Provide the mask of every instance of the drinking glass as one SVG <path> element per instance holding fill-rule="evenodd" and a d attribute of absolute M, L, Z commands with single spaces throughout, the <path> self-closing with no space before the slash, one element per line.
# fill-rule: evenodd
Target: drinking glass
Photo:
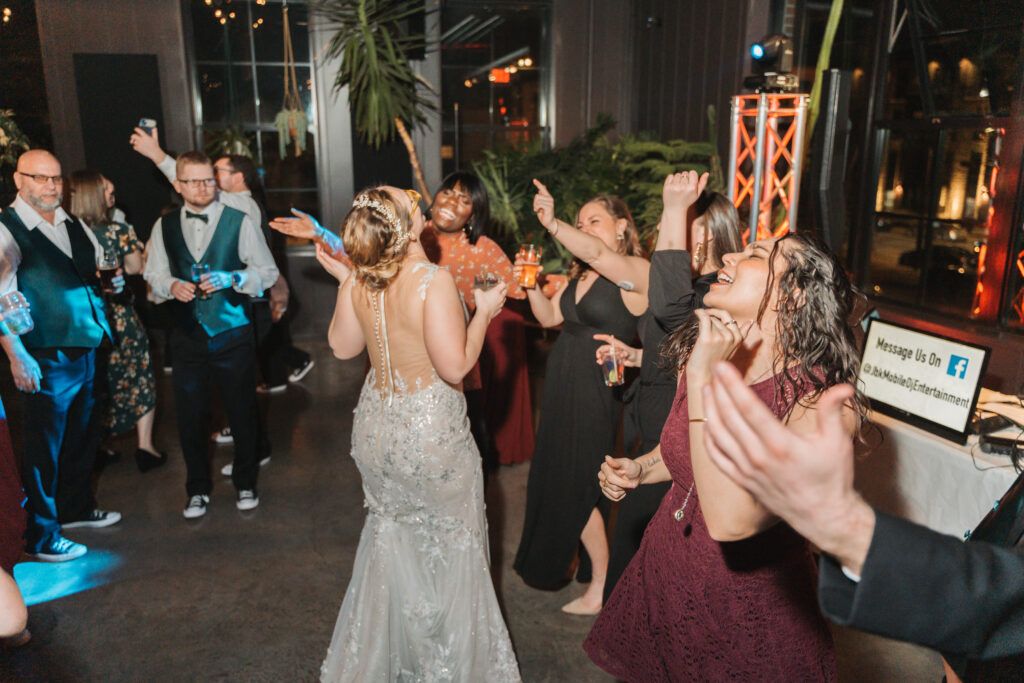
<path fill-rule="evenodd" d="M 210 273 L 211 269 L 209 264 L 197 264 L 192 264 L 192 280 L 196 285 L 196 297 L 202 300 L 206 300 L 210 298 L 210 294 L 202 290 L 199 286 L 204 276 Z"/>
<path fill-rule="evenodd" d="M 117 271 L 120 266 L 120 261 L 118 253 L 112 249 L 105 249 L 100 261 L 99 270 L 102 290 L 107 293 L 114 293 L 115 288 L 113 282 L 116 276 Z"/>
<path fill-rule="evenodd" d="M 474 288 L 486 291 L 497 285 L 498 279 L 496 274 L 484 270 L 474 276 Z"/>
<path fill-rule="evenodd" d="M 606 386 L 612 387 L 623 384 L 624 378 L 624 368 L 622 360 L 616 352 L 613 345 L 611 348 L 600 351 L 600 356 L 602 373 Z"/>
<path fill-rule="evenodd" d="M 517 257 L 522 263 L 519 283 L 521 287 L 528 289 L 532 289 L 536 287 L 536 280 L 543 248 L 541 246 L 530 244 L 523 244 L 520 248 Z"/>
<path fill-rule="evenodd" d="M 4 317 L 0 327 L 5 334 L 21 335 L 33 330 L 34 322 L 31 316 L 29 304 L 22 293 L 15 290 L 0 297 L 0 311 Z"/>

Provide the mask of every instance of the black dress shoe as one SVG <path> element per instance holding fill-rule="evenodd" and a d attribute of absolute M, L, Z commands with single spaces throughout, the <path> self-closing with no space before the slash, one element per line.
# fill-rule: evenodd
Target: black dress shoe
<path fill-rule="evenodd" d="M 166 453 L 155 453 L 142 449 L 137 449 L 135 453 L 136 464 L 140 472 L 144 473 L 163 465 L 167 462 L 167 457 Z"/>
<path fill-rule="evenodd" d="M 100 447 L 96 454 L 95 465 L 94 469 L 101 470 L 108 465 L 119 461 L 120 457 L 120 452 L 108 448 Z"/>

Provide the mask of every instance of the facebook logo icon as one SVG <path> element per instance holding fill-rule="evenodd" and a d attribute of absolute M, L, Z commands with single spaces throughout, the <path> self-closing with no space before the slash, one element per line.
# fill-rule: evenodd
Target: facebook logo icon
<path fill-rule="evenodd" d="M 968 364 L 968 359 L 951 354 L 947 370 L 947 374 L 960 379 L 964 378 Z"/>

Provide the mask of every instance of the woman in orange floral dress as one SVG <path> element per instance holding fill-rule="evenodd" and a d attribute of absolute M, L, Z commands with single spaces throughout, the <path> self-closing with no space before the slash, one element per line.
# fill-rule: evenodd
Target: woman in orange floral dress
<path fill-rule="evenodd" d="M 472 430 L 484 460 L 485 475 L 499 464 L 513 464 L 530 460 L 534 446 L 534 436 L 523 317 L 516 307 L 506 305 L 489 327 L 478 365 L 463 381 Z M 509 298 L 525 299 L 524 293 L 514 283 L 511 261 L 498 244 L 484 234 L 490 219 L 489 200 L 485 187 L 476 175 L 465 171 L 458 171 L 446 177 L 436 193 L 431 209 L 431 219 L 421 237 L 423 245 L 432 261 L 449 269 L 464 300 L 471 310 L 473 303 L 474 277 L 489 273 L 509 284 Z"/>

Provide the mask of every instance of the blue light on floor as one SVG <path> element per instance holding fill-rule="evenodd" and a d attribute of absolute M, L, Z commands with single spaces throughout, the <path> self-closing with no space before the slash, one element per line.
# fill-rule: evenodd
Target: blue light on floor
<path fill-rule="evenodd" d="M 61 563 L 23 562 L 14 567 L 14 576 L 25 601 L 29 606 L 57 599 L 106 584 L 114 579 L 115 570 L 123 564 L 123 560 L 119 554 L 105 550 L 92 550 L 78 559 Z"/>

